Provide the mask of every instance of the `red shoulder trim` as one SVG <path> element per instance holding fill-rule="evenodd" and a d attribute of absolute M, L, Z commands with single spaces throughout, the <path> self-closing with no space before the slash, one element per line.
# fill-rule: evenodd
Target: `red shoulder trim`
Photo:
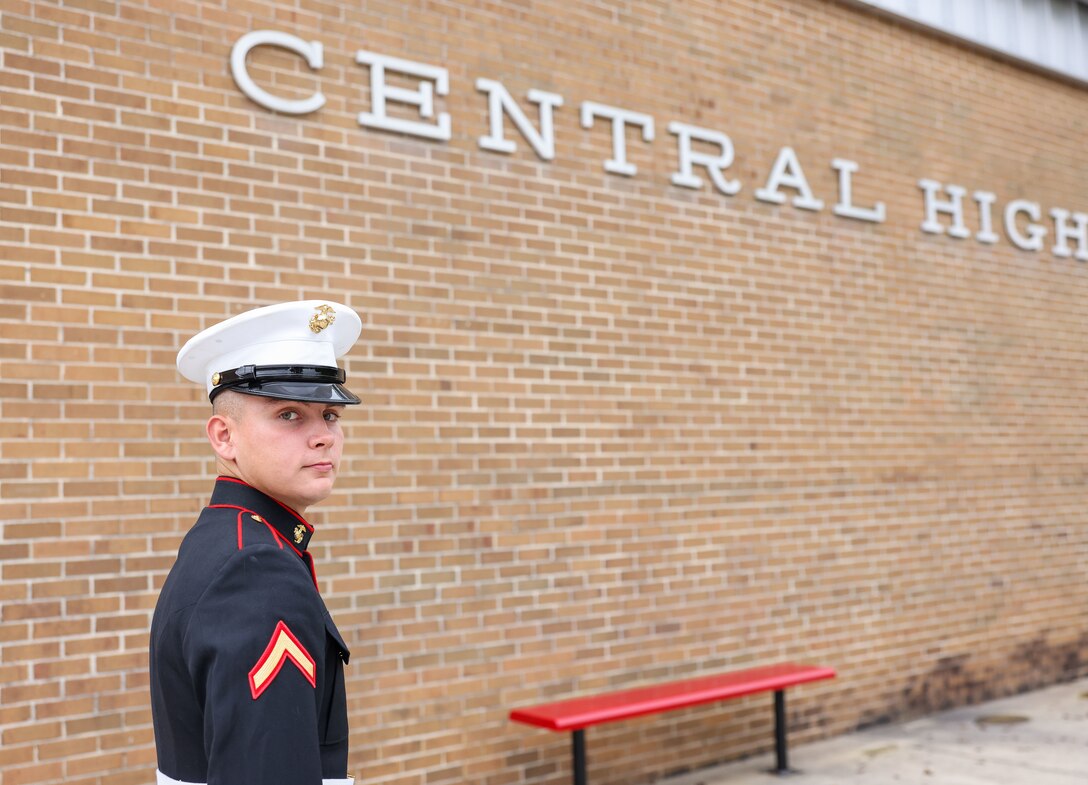
<path fill-rule="evenodd" d="M 243 521 L 245 516 L 249 515 L 251 520 L 261 523 L 269 530 L 274 540 L 282 551 L 285 541 L 298 555 L 302 554 L 270 524 L 256 512 L 236 505 L 219 504 L 207 506 L 211 509 L 234 509 L 239 511 L 236 519 L 237 535 L 237 546 L 240 550 L 244 547 L 243 532 Z"/>

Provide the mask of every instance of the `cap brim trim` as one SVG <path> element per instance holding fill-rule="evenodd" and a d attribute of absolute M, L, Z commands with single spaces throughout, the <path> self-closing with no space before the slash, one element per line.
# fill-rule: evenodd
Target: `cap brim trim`
<path fill-rule="evenodd" d="M 361 402 L 359 398 L 339 384 L 318 383 L 295 381 L 255 381 L 227 387 L 221 386 L 213 389 L 208 398 L 213 401 L 217 394 L 225 390 L 232 390 L 242 394 L 303 402 L 324 403 L 332 405 L 355 405 Z"/>

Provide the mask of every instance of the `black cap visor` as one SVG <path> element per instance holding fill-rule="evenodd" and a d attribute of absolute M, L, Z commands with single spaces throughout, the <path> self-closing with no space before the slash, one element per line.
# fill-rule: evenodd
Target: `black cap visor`
<path fill-rule="evenodd" d="M 325 403 L 331 405 L 352 405 L 360 403 L 360 399 L 342 386 L 346 379 L 346 374 L 342 369 L 322 366 L 244 366 L 240 368 L 218 373 L 218 383 L 208 395 L 211 401 L 223 390 L 233 390 L 243 394 L 304 402 Z"/>

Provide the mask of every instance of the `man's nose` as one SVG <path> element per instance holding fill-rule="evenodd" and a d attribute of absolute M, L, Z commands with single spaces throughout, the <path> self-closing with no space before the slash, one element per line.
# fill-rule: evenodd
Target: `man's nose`
<path fill-rule="evenodd" d="M 310 442 L 313 447 L 322 447 L 327 446 L 332 443 L 334 436 L 330 424 L 321 418 L 313 429 L 310 436 Z"/>

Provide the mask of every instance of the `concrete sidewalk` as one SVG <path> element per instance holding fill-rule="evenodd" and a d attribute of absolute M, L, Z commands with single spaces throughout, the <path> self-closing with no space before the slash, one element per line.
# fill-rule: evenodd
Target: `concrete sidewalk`
<path fill-rule="evenodd" d="M 786 778 L 790 785 L 875 785 L 902 783 L 906 785 L 1085 785 L 1088 781 L 1088 679 L 944 713 L 905 723 L 882 726 L 828 740 L 790 748 L 790 764 L 800 772 Z M 773 762 L 773 754 L 667 779 L 662 785 L 768 785 L 779 779 L 767 773 Z"/>

